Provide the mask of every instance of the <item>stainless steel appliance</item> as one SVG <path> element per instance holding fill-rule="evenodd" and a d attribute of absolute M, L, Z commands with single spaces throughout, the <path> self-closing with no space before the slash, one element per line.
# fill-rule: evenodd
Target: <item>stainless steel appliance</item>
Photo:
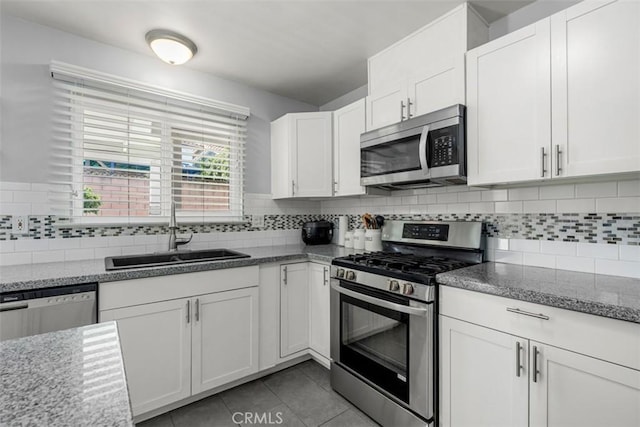
<path fill-rule="evenodd" d="M 480 222 L 468 222 L 386 221 L 382 231 L 383 251 L 352 255 L 335 259 L 332 263 L 331 296 L 331 385 L 334 389 L 383 426 L 423 426 L 436 421 L 437 363 L 437 289 L 435 281 L 435 274 L 482 262 L 483 256 Z"/>
<path fill-rule="evenodd" d="M 96 323 L 97 319 L 97 311 L 96 296 L 97 284 L 78 285 L 17 292 L 8 292 L 0 295 L 0 341 L 33 335 Z"/>
<path fill-rule="evenodd" d="M 454 106 L 431 113 L 423 115 L 361 135 L 361 185 L 390 189 L 466 184 L 466 174 L 465 106 L 461 105 Z"/>

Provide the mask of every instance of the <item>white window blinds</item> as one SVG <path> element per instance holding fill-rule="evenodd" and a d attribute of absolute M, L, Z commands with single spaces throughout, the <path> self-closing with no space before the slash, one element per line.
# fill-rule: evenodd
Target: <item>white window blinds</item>
<path fill-rule="evenodd" d="M 167 90 L 59 63 L 51 63 L 54 89 L 53 176 L 58 191 L 53 194 L 53 204 L 58 214 L 70 216 L 80 222 L 116 222 L 120 219 L 140 218 L 141 222 L 156 218 L 165 220 L 170 213 L 171 200 L 175 201 L 177 215 L 196 221 L 242 221 L 244 158 L 248 109 Z"/>

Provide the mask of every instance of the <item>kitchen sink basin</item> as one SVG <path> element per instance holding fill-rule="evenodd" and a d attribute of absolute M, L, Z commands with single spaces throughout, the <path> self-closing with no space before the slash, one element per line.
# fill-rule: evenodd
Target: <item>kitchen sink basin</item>
<path fill-rule="evenodd" d="M 105 258 L 105 266 L 106 270 L 115 270 L 169 265 L 198 262 L 217 261 L 244 258 L 249 258 L 249 255 L 226 249 L 212 249 L 208 250 L 186 251 L 169 252 L 148 254 L 110 257 Z"/>

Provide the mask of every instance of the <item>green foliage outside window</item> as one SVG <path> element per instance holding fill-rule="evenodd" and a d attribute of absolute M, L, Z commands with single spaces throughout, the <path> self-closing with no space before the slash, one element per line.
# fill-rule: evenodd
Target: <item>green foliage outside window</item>
<path fill-rule="evenodd" d="M 95 193 L 91 187 L 85 186 L 83 191 L 84 209 L 85 214 L 98 214 L 99 209 L 102 204 L 101 199 L 99 194 Z"/>

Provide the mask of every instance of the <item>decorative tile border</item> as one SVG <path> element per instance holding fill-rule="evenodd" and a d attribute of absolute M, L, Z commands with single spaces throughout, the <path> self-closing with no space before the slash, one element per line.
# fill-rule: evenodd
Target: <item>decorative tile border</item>
<path fill-rule="evenodd" d="M 488 237 L 519 239 L 631 245 L 640 245 L 640 214 L 575 214 L 567 213 L 559 214 L 540 214 L 386 214 L 385 219 L 396 220 L 471 221 L 483 221 L 483 233 Z M 28 236 L 11 236 L 11 215 L 0 216 L 0 240 L 41 239 L 59 239 L 95 237 L 155 235 L 168 234 L 169 230 L 166 225 L 79 226 L 64 226 L 64 218 L 53 216 L 30 216 L 30 231 Z M 200 224 L 184 225 L 180 227 L 180 233 L 239 232 L 300 229 L 304 222 L 325 219 L 338 224 L 338 214 L 276 214 L 264 216 L 264 227 L 256 228 L 250 225 L 251 216 L 245 216 L 246 223 L 238 224 Z M 348 215 L 350 229 L 363 228 L 359 215 Z"/>

